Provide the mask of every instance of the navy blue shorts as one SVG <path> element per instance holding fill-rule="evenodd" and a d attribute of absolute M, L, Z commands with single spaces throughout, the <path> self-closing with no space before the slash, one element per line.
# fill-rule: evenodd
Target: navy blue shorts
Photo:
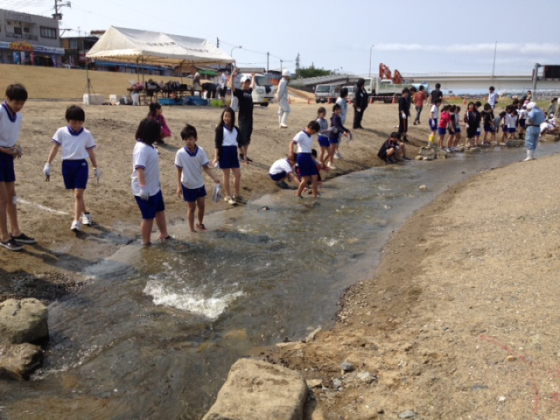
<path fill-rule="evenodd" d="M 446 133 L 446 129 L 445 127 L 441 128 L 443 127 L 439 127 L 438 130 L 438 134 L 441 135 L 445 135 Z"/>
<path fill-rule="evenodd" d="M 494 128 L 492 126 L 486 125 L 484 127 L 484 131 L 487 132 L 493 133 L 494 132 Z"/>
<path fill-rule="evenodd" d="M 15 182 L 14 158 L 11 154 L 0 153 L 0 182 Z"/>
<path fill-rule="evenodd" d="M 461 132 L 461 131 L 460 127 L 456 127 L 455 130 L 455 134 L 460 134 Z"/>
<path fill-rule="evenodd" d="M 206 191 L 205 186 L 199 187 L 201 188 L 191 189 L 187 188 L 183 185 L 182 184 L 183 197 L 184 201 L 189 202 L 196 202 L 198 198 L 203 198 L 207 196 L 207 192 Z"/>
<path fill-rule="evenodd" d="M 527 127 L 526 126 L 526 120 L 524 119 L 520 119 L 519 121 L 519 125 L 523 128 Z"/>
<path fill-rule="evenodd" d="M 476 136 L 480 136 L 481 132 L 480 128 L 479 127 L 476 131 Z"/>
<path fill-rule="evenodd" d="M 66 190 L 67 189 L 86 189 L 87 184 L 88 180 L 88 165 L 86 160 L 62 160 L 62 173 Z"/>
<path fill-rule="evenodd" d="M 517 131 L 515 127 L 511 127 L 510 129 L 508 126 L 508 133 L 515 133 Z"/>
<path fill-rule="evenodd" d="M 298 166 L 300 171 L 300 176 L 303 177 L 318 175 L 317 168 L 316 164 L 311 154 L 312 153 L 299 153 L 297 159 Z"/>
<path fill-rule="evenodd" d="M 284 171 L 281 172 L 276 174 L 269 174 L 270 178 L 274 181 L 279 181 L 283 179 L 287 176 L 287 173 Z"/>
<path fill-rule="evenodd" d="M 165 206 L 161 190 L 156 194 L 149 197 L 149 200 L 143 200 L 138 196 L 134 196 L 140 209 L 142 216 L 142 220 L 151 220 L 155 218 L 157 213 L 165 211 Z"/>
<path fill-rule="evenodd" d="M 235 146 L 226 146 L 222 147 L 219 160 L 219 165 L 220 169 L 225 169 L 240 168 L 240 165 L 238 156 L 237 147 Z"/>
<path fill-rule="evenodd" d="M 318 138 L 318 142 L 321 148 L 322 147 L 329 147 L 330 145 L 329 138 L 325 136 L 319 135 Z"/>
<path fill-rule="evenodd" d="M 340 143 L 340 136 L 339 138 L 338 134 L 336 138 L 329 137 L 329 144 L 331 145 L 335 145 Z"/>
<path fill-rule="evenodd" d="M 429 123 L 431 130 L 431 131 L 435 132 L 437 130 L 438 126 L 438 120 L 436 117 L 435 119 L 431 119 L 430 118 Z"/>

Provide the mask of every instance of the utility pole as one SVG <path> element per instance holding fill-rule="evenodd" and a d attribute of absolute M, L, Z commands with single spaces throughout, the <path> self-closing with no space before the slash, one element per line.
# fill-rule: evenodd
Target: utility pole
<path fill-rule="evenodd" d="M 269 60 L 270 54 L 271 53 L 267 52 L 267 73 L 269 73 Z"/>
<path fill-rule="evenodd" d="M 218 49 L 220 44 L 219 43 L 219 37 L 217 37 L 217 45 Z"/>
<path fill-rule="evenodd" d="M 496 40 L 495 46 L 494 57 L 493 61 L 492 78 L 494 78 L 495 72 L 496 55 L 497 49 L 497 43 L 498 43 Z"/>
<path fill-rule="evenodd" d="M 64 2 L 61 0 L 55 0 L 55 4 L 54 7 L 55 13 L 52 15 L 54 19 L 58 20 L 58 21 L 62 20 L 62 13 L 59 13 L 59 8 L 66 7 L 72 8 L 71 7 L 71 2 L 69 1 Z"/>
<path fill-rule="evenodd" d="M 284 60 L 280 59 L 280 65 L 281 63 L 280 71 L 282 74 L 283 68 L 283 61 Z"/>
<path fill-rule="evenodd" d="M 537 97 L 536 95 L 538 76 L 538 69 L 542 66 L 538 63 L 536 63 L 533 75 L 533 81 L 532 96 L 532 100 L 536 101 Z"/>

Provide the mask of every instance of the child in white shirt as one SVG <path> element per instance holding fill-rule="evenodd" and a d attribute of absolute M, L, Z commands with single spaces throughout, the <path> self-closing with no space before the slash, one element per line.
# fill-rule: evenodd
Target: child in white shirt
<path fill-rule="evenodd" d="M 205 209 L 205 198 L 207 194 L 204 183 L 202 172 L 203 171 L 218 184 L 221 182 L 214 175 L 209 167 L 209 160 L 204 150 L 196 144 L 197 140 L 197 132 L 195 127 L 187 124 L 181 132 L 181 138 L 185 143 L 185 147 L 178 150 L 176 154 L 175 163 L 177 170 L 177 196 L 182 197 L 188 206 L 188 221 L 191 232 L 196 232 L 194 224 L 194 212 L 196 207 L 198 207 L 198 222 L 195 226 L 202 231 L 206 231 L 203 220 Z"/>
<path fill-rule="evenodd" d="M 51 169 L 51 164 L 57 154 L 59 149 L 62 148 L 62 174 L 66 189 L 74 191 L 74 219 L 71 225 L 71 230 L 79 233 L 82 224 L 92 226 L 91 213 L 85 208 L 84 193 L 87 186 L 89 173 L 88 169 L 87 158 L 91 160 L 97 181 L 98 183 L 101 175 L 94 151 L 96 145 L 91 132 L 83 127 L 85 119 L 85 113 L 82 108 L 72 105 L 67 108 L 65 116 L 68 126 L 59 128 L 52 138 L 53 145 L 43 171 L 47 181 L 50 181 Z"/>
<path fill-rule="evenodd" d="M 154 219 L 160 233 L 159 237 L 160 241 L 166 241 L 172 238 L 167 233 L 165 210 L 165 206 L 161 190 L 159 162 L 159 155 L 153 144 L 160 140 L 161 132 L 160 124 L 155 120 L 146 118 L 141 121 L 136 132 L 136 137 L 137 141 L 133 151 L 133 172 L 131 176 L 132 180 L 131 185 L 133 194 L 140 209 L 142 216 L 141 230 L 142 236 L 142 245 L 147 246 L 151 245 L 151 235 Z"/>

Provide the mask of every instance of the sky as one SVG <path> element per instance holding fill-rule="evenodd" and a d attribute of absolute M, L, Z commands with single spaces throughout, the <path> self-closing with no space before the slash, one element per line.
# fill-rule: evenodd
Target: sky
<path fill-rule="evenodd" d="M 540 2 L 514 0 L 468 0 L 462 1 L 420 0 L 330 0 L 236 1 L 212 0 L 207 2 L 178 0 L 59 0 L 59 4 L 71 3 L 71 7 L 62 7 L 63 18 L 60 27 L 69 30 L 62 36 L 74 36 L 94 30 L 104 30 L 112 26 L 140 29 L 204 38 L 216 43 L 219 37 L 221 49 L 232 55 L 240 67 L 267 67 L 266 51 L 270 53 L 269 69 L 284 67 L 294 71 L 296 55 L 300 54 L 300 66 L 305 67 L 313 66 L 343 73 L 365 75 L 378 73 L 379 63 L 384 63 L 392 70 L 398 69 L 404 77 L 421 74 L 466 72 L 492 75 L 509 74 L 530 74 L 536 63 L 560 65 L 560 1 Z M 54 14 L 54 0 L 0 0 L 0 8 L 42 15 Z"/>

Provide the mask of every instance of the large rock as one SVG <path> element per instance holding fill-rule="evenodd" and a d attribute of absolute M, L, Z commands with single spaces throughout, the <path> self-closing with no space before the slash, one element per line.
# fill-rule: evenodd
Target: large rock
<path fill-rule="evenodd" d="M 240 359 L 231 368 L 226 382 L 220 391 L 214 405 L 202 419 L 207 420 L 302 420 L 308 388 L 302 376 L 298 373 L 283 367 L 259 361 L 247 359 Z"/>
<path fill-rule="evenodd" d="M 0 345 L 0 379 L 28 379 L 30 373 L 43 362 L 43 352 L 40 347 L 29 343 L 23 343 L 25 344 L 9 345 Z"/>
<path fill-rule="evenodd" d="M 506 146 L 509 147 L 523 147 L 525 144 L 525 140 L 521 139 L 511 139 L 506 142 Z"/>
<path fill-rule="evenodd" d="M 8 299 L 0 304 L 0 344 L 9 344 L 36 343 L 48 340 L 49 333 L 48 328 L 48 310 L 39 300 L 31 298 L 20 300 Z"/>

